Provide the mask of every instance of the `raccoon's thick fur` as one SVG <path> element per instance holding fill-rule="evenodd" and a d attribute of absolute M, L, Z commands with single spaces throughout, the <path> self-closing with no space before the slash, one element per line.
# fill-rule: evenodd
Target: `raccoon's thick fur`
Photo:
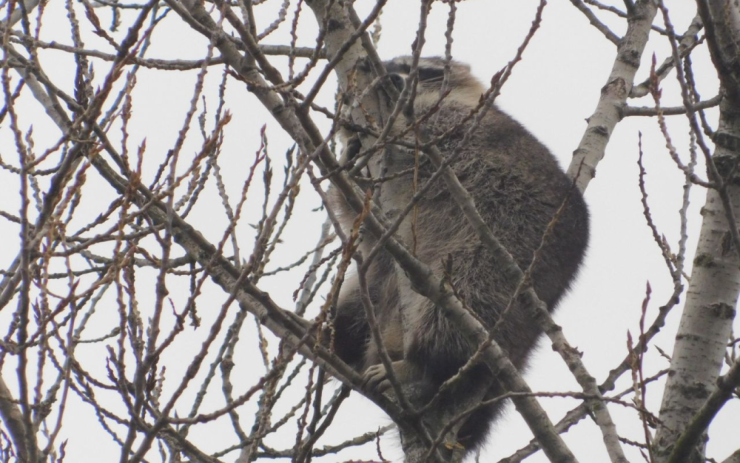
<path fill-rule="evenodd" d="M 565 203 L 564 210 L 547 236 L 533 270 L 532 279 L 534 290 L 552 312 L 576 275 L 587 245 L 589 230 L 588 212 L 585 203 L 548 149 L 511 117 L 492 106 L 465 145 L 460 145 L 472 122 L 464 121 L 485 90 L 466 65 L 451 61 L 448 78 L 449 94 L 419 128 L 424 139 L 431 140 L 448 130 L 452 131 L 436 145 L 445 156 L 460 151 L 451 167 L 471 196 L 486 223 L 523 270 L 527 268 L 557 210 Z M 384 251 L 372 262 L 367 277 L 370 294 L 386 346 L 394 363 L 394 370 L 402 382 L 421 384 L 428 395 L 415 398 L 418 405 L 429 399 L 443 381 L 453 376 L 477 348 L 426 298 L 416 293 L 391 256 Z M 490 330 L 509 302 L 518 282 L 508 278 L 495 264 L 450 193 L 441 178 L 418 203 L 416 214 L 409 214 L 396 236 L 440 277 L 447 271 L 445 262 L 451 259 L 449 279 L 465 303 Z M 376 386 L 379 356 L 368 327 L 356 277 L 348 275 L 336 304 L 334 346 L 337 355 L 360 371 L 374 370 Z M 408 204 L 413 194 L 414 151 L 395 146 L 375 156 L 363 173 L 378 178 L 381 164 L 387 169 L 381 175 L 392 178 L 381 185 L 375 201 L 391 219 Z M 541 331 L 517 301 L 510 322 L 500 327 L 495 338 L 517 368 L 523 369 Z M 415 117 L 422 117 L 439 101 L 446 63 L 440 58 L 422 58 L 419 63 L 419 77 L 414 104 Z M 500 402 L 472 414 L 460 430 L 456 438 L 469 451 L 481 444 L 501 407 Z M 486 397 L 491 399 L 503 392 L 484 366 L 479 366 L 449 394 L 466 394 L 466 388 L 485 377 L 492 385 Z M 400 87 L 411 69 L 412 57 L 402 57 L 383 63 L 396 84 Z M 334 192 L 331 206 L 338 211 L 343 226 L 349 231 L 356 216 Z M 420 155 L 419 185 L 423 185 L 436 169 Z M 376 241 L 366 233 L 360 250 L 366 257 Z M 393 179 L 393 173 L 410 172 Z M 387 381 L 378 386 L 388 388 Z"/>

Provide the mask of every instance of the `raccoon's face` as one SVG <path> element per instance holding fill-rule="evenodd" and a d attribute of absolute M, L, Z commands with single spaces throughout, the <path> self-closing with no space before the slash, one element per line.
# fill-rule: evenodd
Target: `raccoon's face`
<path fill-rule="evenodd" d="M 447 88 L 451 93 L 445 98 L 445 102 L 455 102 L 466 105 L 473 106 L 477 105 L 480 96 L 485 90 L 480 83 L 471 73 L 468 65 L 452 60 L 449 64 L 449 70 Z M 426 104 L 439 99 L 445 75 L 445 59 L 438 57 L 419 58 L 418 69 L 417 104 Z M 399 90 L 403 89 L 406 79 L 410 73 L 413 61 L 412 56 L 403 56 L 384 62 L 387 71 L 392 82 Z"/>

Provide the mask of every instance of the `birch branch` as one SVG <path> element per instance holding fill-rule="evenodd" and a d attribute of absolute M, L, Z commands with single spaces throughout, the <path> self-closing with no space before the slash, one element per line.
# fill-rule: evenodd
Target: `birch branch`
<path fill-rule="evenodd" d="M 585 191 L 590 181 L 595 177 L 598 164 L 604 156 L 607 145 L 616 125 L 623 117 L 622 110 L 632 89 L 635 75 L 640 65 L 641 57 L 647 43 L 652 23 L 657 11 L 654 0 L 638 0 L 628 18 L 628 28 L 617 49 L 617 56 L 607 81 L 601 92 L 600 100 L 594 112 L 588 119 L 588 125 L 580 142 L 574 153 L 567 171 L 568 175 L 576 180 L 576 185 L 581 192 Z"/>

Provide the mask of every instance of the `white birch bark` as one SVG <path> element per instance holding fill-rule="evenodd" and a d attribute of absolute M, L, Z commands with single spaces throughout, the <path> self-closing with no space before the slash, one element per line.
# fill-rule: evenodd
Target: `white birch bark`
<path fill-rule="evenodd" d="M 639 68 L 642 55 L 648 40 L 652 23 L 657 11 L 655 0 L 639 0 L 634 3 L 634 12 L 630 14 L 627 31 L 619 44 L 616 58 L 607 82 L 601 92 L 601 96 L 593 115 L 588 118 L 588 126 L 577 149 L 573 153 L 573 157 L 567 171 L 568 175 L 574 179 L 577 174 L 576 185 L 581 192 L 585 191 L 589 183 L 596 176 L 596 167 L 604 156 L 606 147 L 616 125 L 623 117 L 622 112 L 634 84 L 634 78 Z"/>
<path fill-rule="evenodd" d="M 702 212 L 703 222 L 685 305 L 676 339 L 668 378 L 660 412 L 660 426 L 654 442 L 656 462 L 676 461 L 703 462 L 705 438 L 698 441 L 690 454 L 673 455 L 673 445 L 716 387 L 736 311 L 735 307 L 740 289 L 740 254 L 733 242 L 737 223 L 729 225 L 730 220 L 736 221 L 740 213 L 740 188 L 735 181 L 726 179 L 736 162 L 740 138 L 740 119 L 737 115 L 739 88 L 737 74 L 732 72 L 729 64 L 738 59 L 737 41 L 740 36 L 740 11 L 737 4 L 723 0 L 699 0 L 699 7 L 706 30 L 710 50 L 724 90 L 720 111 L 719 126 L 714 138 L 716 145 L 713 161 L 717 168 L 714 174 L 710 168 L 710 180 L 717 182 L 717 171 L 726 187 L 724 199 L 721 191 L 710 189 Z M 731 212 L 727 207 L 731 203 Z"/>
<path fill-rule="evenodd" d="M 655 440 L 657 461 L 667 461 L 672 445 L 693 415 L 702 405 L 714 388 L 731 331 L 740 283 L 740 271 L 737 254 L 731 250 L 727 252 L 728 228 L 722 204 L 717 191 L 709 190 L 703 212 L 703 222 L 685 305 L 675 343 L 670 370 L 659 415 L 662 423 Z M 729 191 L 733 199 L 735 215 L 740 214 L 740 187 L 730 187 Z"/>

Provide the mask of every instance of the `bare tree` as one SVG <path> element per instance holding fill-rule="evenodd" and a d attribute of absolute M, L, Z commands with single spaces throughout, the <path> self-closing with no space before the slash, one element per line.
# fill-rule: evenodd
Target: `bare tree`
<path fill-rule="evenodd" d="M 663 140 L 661 172 L 678 172 L 683 186 L 677 227 L 666 234 L 659 217 L 667 206 L 647 198 L 653 173 L 647 140 L 631 144 L 640 175 L 620 180 L 640 195 L 644 222 L 629 226 L 648 230 L 665 268 L 650 270 L 671 282 L 667 297 L 654 316 L 651 288 L 631 288 L 616 274 L 610 284 L 622 295 L 641 293 L 642 307 L 625 306 L 623 317 L 639 330 L 619 345 L 604 346 L 624 359 L 617 365 L 591 365 L 552 317 L 532 287 L 527 268 L 520 268 L 487 225 L 436 142 L 425 143 L 420 158 L 433 166 L 433 179 L 416 191 L 416 201 L 436 183 L 444 184 L 496 264 L 520 280 L 515 293 L 575 380 L 570 390 L 538 390 L 529 385 L 487 328 L 466 307 L 453 286 L 398 237 L 400 218 L 387 215 L 365 187 L 384 184 L 390 177 L 366 178 L 362 163 L 408 141 L 390 130 L 399 117 L 411 128 L 430 116 L 403 111 L 416 96 L 396 90 L 377 51 L 388 33 L 385 15 L 405 7 L 409 41 L 394 49 L 417 58 L 427 53 L 426 40 L 436 39 L 448 64 L 456 55 L 452 42 L 470 32 L 459 27 L 461 13 L 476 14 L 483 4 L 450 0 L 407 2 L 328 0 L 169 0 L 140 3 L 100 0 L 55 2 L 7 0 L 4 4 L 0 122 L 1 318 L 4 331 L 0 349 L 0 460 L 27 462 L 117 458 L 122 462 L 161 461 L 345 460 L 358 455 L 365 460 L 386 460 L 383 451 L 397 428 L 407 462 L 461 460 L 466 452 L 455 434 L 466 416 L 493 402 L 511 400 L 533 437 L 530 443 L 500 460 L 576 462 L 584 447 L 563 437 L 583 420 L 601 440 L 597 453 L 613 462 L 740 462 L 740 450 L 724 430 L 707 428 L 740 392 L 740 368 L 733 329 L 739 285 L 740 234 L 737 227 L 740 84 L 740 7 L 731 0 L 696 0 L 694 20 L 683 31 L 674 29 L 672 5 L 653 0 L 626 0 L 613 5 L 591 0 L 571 0 L 567 14 L 593 26 L 593 34 L 614 50 L 599 93 L 585 96 L 596 104 L 566 172 L 584 197 L 622 121 Z M 485 401 L 483 392 L 449 406 L 436 395 L 427 405 L 411 403 L 382 353 L 393 389 L 385 394 L 367 388 L 362 374 L 340 360 L 331 341 L 333 311 L 347 271 L 357 273 L 365 301 L 371 301 L 357 246 L 363 236 L 373 236 L 421 295 L 431 300 L 478 349 L 463 370 L 479 361 L 491 370 L 507 393 Z M 541 1 L 528 3 L 529 26 L 508 35 L 514 50 L 488 78 L 489 87 L 468 119 L 484 114 L 516 79 L 516 71 L 535 41 L 547 41 L 548 10 L 563 7 Z M 648 360 L 646 352 L 662 352 L 655 340 L 674 309 L 682 315 L 671 354 Z M 350 231 L 341 228 L 329 194 L 341 195 L 358 218 Z M 391 418 L 393 426 L 361 428 L 368 409 L 376 406 Z M 561 400 L 572 408 L 555 422 L 550 403 Z M 374 341 L 381 354 L 385 349 L 367 303 Z M 721 456 L 707 451 L 708 439 L 725 443 Z M 699 94 L 718 77 L 721 89 L 707 98 Z M 698 215 L 689 202 L 706 192 L 706 203 Z M 338 134 L 358 140 L 360 148 L 337 143 Z M 342 162 L 342 151 L 354 149 L 356 162 Z M 713 71 L 694 64 L 709 54 Z M 662 61 L 644 51 L 669 49 Z M 443 384 L 443 390 L 465 379 L 461 373 Z M 663 394 L 659 411 L 648 397 Z M 354 403 L 350 391 L 373 402 Z M 502 28 L 507 18 L 489 18 Z M 630 246 L 615 237 L 611 246 Z M 703 224 L 694 237 L 691 223 Z M 413 214 L 413 200 L 402 214 Z"/>

